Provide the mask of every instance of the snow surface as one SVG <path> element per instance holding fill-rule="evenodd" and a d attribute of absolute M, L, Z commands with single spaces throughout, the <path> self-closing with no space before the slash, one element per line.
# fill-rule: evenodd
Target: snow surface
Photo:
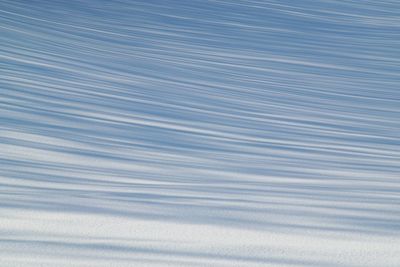
<path fill-rule="evenodd" d="M 400 2 L 396 1 L 133 1 L 124 0 L 51 1 L 1 0 L 0 6 L 0 266 L 348 266 L 399 267 L 400 262 Z"/>

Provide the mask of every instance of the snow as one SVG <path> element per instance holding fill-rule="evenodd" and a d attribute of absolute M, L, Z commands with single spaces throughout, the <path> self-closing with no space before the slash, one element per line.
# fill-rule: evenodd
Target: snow
<path fill-rule="evenodd" d="M 0 266 L 350 266 L 400 266 L 400 110 L 398 33 L 400 22 L 400 4 L 389 1 L 372 2 L 340 1 L 112 1 L 4 1 L 0 2 Z"/>

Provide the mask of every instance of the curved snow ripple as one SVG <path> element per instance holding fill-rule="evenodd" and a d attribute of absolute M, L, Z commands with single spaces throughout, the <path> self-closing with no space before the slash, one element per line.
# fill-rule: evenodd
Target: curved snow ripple
<path fill-rule="evenodd" d="M 0 254 L 10 266 L 30 266 L 37 255 L 44 255 L 40 266 L 82 266 L 114 263 L 118 266 L 189 265 L 211 266 L 256 265 L 269 266 L 394 266 L 399 260 L 398 237 L 400 229 L 400 5 L 395 1 L 77 1 L 4 1 L 0 2 L 0 210 L 3 215 L 0 224 Z M 18 259 L 19 252 L 27 255 L 26 260 Z M 327 246 L 315 245 L 327 241 Z"/>

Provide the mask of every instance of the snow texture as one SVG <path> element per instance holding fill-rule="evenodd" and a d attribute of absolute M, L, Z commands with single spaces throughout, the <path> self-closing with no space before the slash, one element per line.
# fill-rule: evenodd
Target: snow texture
<path fill-rule="evenodd" d="M 305 0 L 297 1 L 115 0 L 56 0 L 52 1 L 20 0 L 0 0 L 0 267 L 65 266 L 292 266 L 399 267 L 400 260 L 400 1 Z"/>

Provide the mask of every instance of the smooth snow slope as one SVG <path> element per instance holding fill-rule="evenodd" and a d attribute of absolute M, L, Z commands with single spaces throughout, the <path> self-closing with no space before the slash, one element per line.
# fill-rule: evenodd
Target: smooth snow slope
<path fill-rule="evenodd" d="M 348 266 L 399 267 L 400 262 L 400 1 L 287 1 L 184 1 L 72 0 L 56 1 L 0 0 L 0 266 L 278 266 Z"/>

